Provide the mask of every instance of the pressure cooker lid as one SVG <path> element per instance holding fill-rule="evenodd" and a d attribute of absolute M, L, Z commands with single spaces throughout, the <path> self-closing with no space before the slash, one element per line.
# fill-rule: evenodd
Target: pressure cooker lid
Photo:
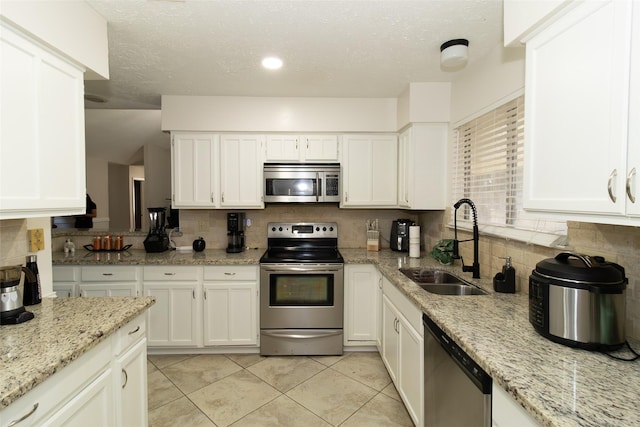
<path fill-rule="evenodd" d="M 535 272 L 551 278 L 555 278 L 594 284 L 605 284 L 618 285 L 626 283 L 625 273 L 624 268 L 617 264 L 605 261 L 603 257 L 584 255 L 565 252 L 559 254 L 554 258 L 550 258 L 537 262 Z"/>

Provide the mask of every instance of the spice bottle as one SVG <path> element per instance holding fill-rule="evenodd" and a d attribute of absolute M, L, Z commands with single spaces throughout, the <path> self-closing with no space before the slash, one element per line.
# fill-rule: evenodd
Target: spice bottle
<path fill-rule="evenodd" d="M 26 258 L 27 263 L 26 268 L 32 272 L 35 279 L 35 281 L 29 279 L 25 274 L 23 297 L 23 305 L 26 306 L 33 305 L 41 303 L 42 298 L 41 291 L 41 286 L 37 263 L 37 255 L 28 255 Z"/>

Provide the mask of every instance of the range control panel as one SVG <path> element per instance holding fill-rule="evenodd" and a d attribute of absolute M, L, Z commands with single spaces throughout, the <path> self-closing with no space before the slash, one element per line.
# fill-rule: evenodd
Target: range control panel
<path fill-rule="evenodd" d="M 270 238 L 338 238 L 337 227 L 337 223 L 333 222 L 320 222 L 318 223 L 268 223 L 268 230 L 267 237 Z"/>

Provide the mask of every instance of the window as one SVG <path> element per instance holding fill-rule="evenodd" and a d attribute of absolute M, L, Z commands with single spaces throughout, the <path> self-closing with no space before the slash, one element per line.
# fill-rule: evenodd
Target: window
<path fill-rule="evenodd" d="M 479 226 L 499 235 L 514 235 L 507 230 L 526 230 L 557 235 L 566 235 L 566 223 L 562 221 L 548 221 L 533 217 L 522 209 L 523 189 L 524 138 L 524 96 L 522 95 L 503 104 L 496 108 L 458 126 L 454 129 L 452 204 L 462 198 L 470 198 L 476 206 Z M 466 204 L 458 210 L 457 218 L 460 223 L 470 219 L 470 209 Z"/>

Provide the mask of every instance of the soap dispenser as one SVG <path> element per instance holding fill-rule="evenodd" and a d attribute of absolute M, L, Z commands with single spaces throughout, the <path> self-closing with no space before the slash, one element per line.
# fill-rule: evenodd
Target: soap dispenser
<path fill-rule="evenodd" d="M 493 280 L 494 284 L 494 289 L 496 292 L 507 293 L 515 293 L 515 285 L 516 279 L 515 268 L 511 265 L 511 256 L 505 256 L 505 264 L 502 269 L 502 273 L 497 273 Z"/>

